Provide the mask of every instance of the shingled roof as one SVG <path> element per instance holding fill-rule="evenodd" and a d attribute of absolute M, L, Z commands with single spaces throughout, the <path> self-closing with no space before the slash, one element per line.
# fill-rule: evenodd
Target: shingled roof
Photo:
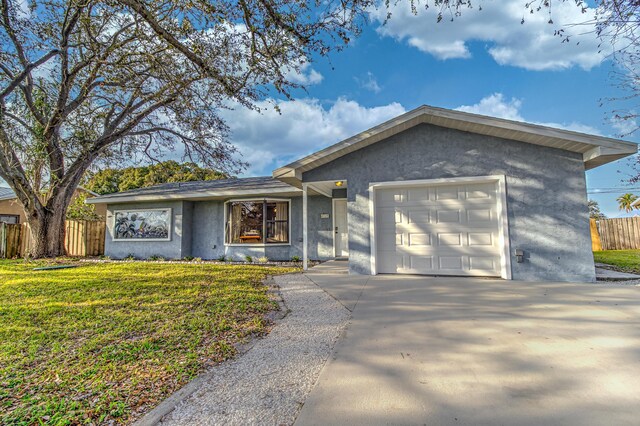
<path fill-rule="evenodd" d="M 112 203 L 138 201 L 146 201 L 164 199 L 186 200 L 191 199 L 207 199 L 241 195 L 270 194 L 298 194 L 300 190 L 271 177 L 251 177 L 249 178 L 238 178 L 218 180 L 185 182 L 166 183 L 149 187 L 115 193 L 89 199 L 86 203 Z"/>
<path fill-rule="evenodd" d="M 0 187 L 0 201 L 5 200 L 12 199 L 16 197 L 14 192 L 11 188 L 5 187 Z"/>

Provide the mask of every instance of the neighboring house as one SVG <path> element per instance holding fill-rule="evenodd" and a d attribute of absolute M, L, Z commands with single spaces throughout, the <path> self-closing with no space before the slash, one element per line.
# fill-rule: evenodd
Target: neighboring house
<path fill-rule="evenodd" d="M 10 223 L 13 224 L 26 222 L 26 216 L 21 204 L 18 200 L 14 192 L 11 188 L 4 187 L 0 187 L 0 222 Z M 81 192 L 87 194 L 87 197 L 95 197 L 99 195 L 82 187 L 77 187 L 74 197 Z M 96 205 L 96 214 L 102 217 L 106 216 L 106 205 Z"/>
<path fill-rule="evenodd" d="M 492 276 L 518 280 L 595 281 L 588 218 L 585 171 L 635 153 L 638 145 L 628 142 L 519 122 L 424 106 L 391 120 L 274 171 L 272 177 L 167 184 L 93 198 L 87 202 L 108 204 L 106 254 L 117 259 L 131 254 L 144 259 L 155 254 L 174 259 L 189 256 L 213 259 L 223 256 L 238 258 L 265 256 L 275 261 L 295 257 L 323 260 L 347 256 L 351 274 L 403 273 L 410 274 Z"/>

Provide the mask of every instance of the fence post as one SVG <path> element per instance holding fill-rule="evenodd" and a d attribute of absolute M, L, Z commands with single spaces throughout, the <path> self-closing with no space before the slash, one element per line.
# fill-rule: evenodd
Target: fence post
<path fill-rule="evenodd" d="M 599 233 L 598 231 L 597 224 L 595 219 L 590 219 L 590 229 L 592 245 L 592 251 L 600 251 L 602 250 L 602 246 Z"/>
<path fill-rule="evenodd" d="M 2 222 L 1 224 L 0 222 L 0 258 L 6 258 L 7 242 L 7 236 L 6 223 Z"/>

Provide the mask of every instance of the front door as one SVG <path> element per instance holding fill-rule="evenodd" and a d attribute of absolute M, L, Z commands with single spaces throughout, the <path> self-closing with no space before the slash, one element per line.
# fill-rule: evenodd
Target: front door
<path fill-rule="evenodd" d="M 347 212 L 347 199 L 334 199 L 333 202 L 334 234 L 334 251 L 335 257 L 348 257 L 348 235 Z"/>

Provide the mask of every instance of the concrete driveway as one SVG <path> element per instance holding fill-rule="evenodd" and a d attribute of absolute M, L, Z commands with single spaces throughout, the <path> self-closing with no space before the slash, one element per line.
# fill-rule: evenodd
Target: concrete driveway
<path fill-rule="evenodd" d="M 608 286 L 595 284 L 533 283 L 480 279 L 382 276 L 372 277 L 308 274 L 315 282 L 353 311 L 353 318 L 298 416 L 296 425 L 348 424 L 353 425 L 423 425 L 610 425 L 640 425 L 640 287 Z"/>

